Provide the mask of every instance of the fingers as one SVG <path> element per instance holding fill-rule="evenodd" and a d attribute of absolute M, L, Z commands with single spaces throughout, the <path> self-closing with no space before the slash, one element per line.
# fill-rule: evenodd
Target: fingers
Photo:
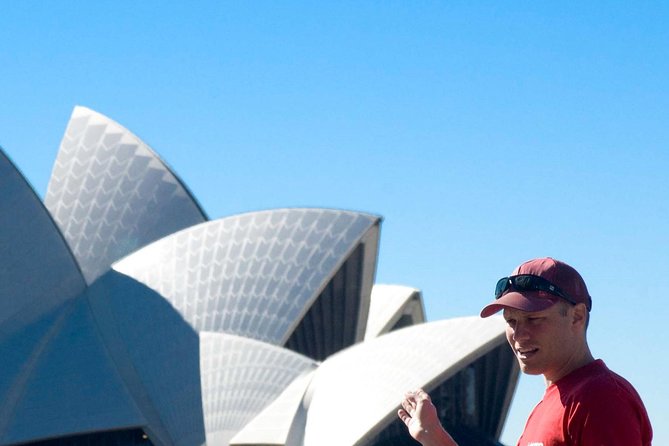
<path fill-rule="evenodd" d="M 417 389 L 414 393 L 414 395 L 417 400 L 422 402 L 423 401 L 428 400 L 426 401 L 431 401 L 430 396 L 422 389 Z"/>
<path fill-rule="evenodd" d="M 403 421 L 406 426 L 409 426 L 411 419 L 411 418 L 407 412 L 403 409 L 399 409 L 397 413 L 398 417 Z"/>
<path fill-rule="evenodd" d="M 410 435 L 421 444 L 440 445 L 449 445 L 458 446 L 443 428 L 440 421 L 437 410 L 431 400 L 430 396 L 422 389 L 418 389 L 406 393 L 397 412 L 398 416 L 407 427 Z"/>
<path fill-rule="evenodd" d="M 422 389 L 418 389 L 416 390 L 407 392 L 404 396 L 404 398 L 401 402 L 401 409 L 398 410 L 398 416 L 406 423 L 413 417 L 418 407 L 426 401 L 430 401 L 429 395 Z"/>
<path fill-rule="evenodd" d="M 416 401 L 412 394 L 408 393 L 404 396 L 406 397 L 401 401 L 401 405 L 406 412 L 410 414 L 415 410 L 416 406 Z"/>
<path fill-rule="evenodd" d="M 400 408 L 397 412 L 398 417 L 401 419 L 406 426 L 409 426 L 411 422 L 412 416 L 415 411 L 416 405 L 415 403 L 414 392 L 406 392 L 400 404 Z"/>
<path fill-rule="evenodd" d="M 411 404 L 414 408 L 425 401 L 431 401 L 430 396 L 422 389 L 420 388 L 413 391 L 406 392 L 403 402 L 403 407 L 405 402 Z"/>

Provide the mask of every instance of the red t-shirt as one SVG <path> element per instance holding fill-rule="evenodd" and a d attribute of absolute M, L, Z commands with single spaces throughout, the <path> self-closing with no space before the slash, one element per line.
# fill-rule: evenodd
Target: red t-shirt
<path fill-rule="evenodd" d="M 646 410 L 637 392 L 628 381 L 608 369 L 602 360 L 597 360 L 572 372 L 548 387 L 542 400 L 530 414 L 523 433 L 518 442 L 519 446 L 651 446 L 652 430 Z"/>

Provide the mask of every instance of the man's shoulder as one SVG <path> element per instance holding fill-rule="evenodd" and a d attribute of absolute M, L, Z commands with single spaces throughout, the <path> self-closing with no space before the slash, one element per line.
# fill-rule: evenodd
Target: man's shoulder
<path fill-rule="evenodd" d="M 577 444 L 593 444 L 585 439 L 597 440 L 599 444 L 639 444 L 650 445 L 652 437 L 652 430 L 648 416 L 640 396 L 632 385 L 625 378 L 610 370 L 600 361 L 587 373 L 574 383 L 574 387 L 561 396 L 565 414 L 569 420 L 569 431 L 572 438 L 577 439 Z"/>
<path fill-rule="evenodd" d="M 573 380 L 570 386 L 564 389 L 564 396 L 571 400 L 583 404 L 592 401 L 600 405 L 603 401 L 620 400 L 638 400 L 640 397 L 630 382 L 620 375 L 610 370 L 601 360 L 597 360 L 592 365 L 588 367 L 587 373 L 582 373 L 578 380 Z"/>

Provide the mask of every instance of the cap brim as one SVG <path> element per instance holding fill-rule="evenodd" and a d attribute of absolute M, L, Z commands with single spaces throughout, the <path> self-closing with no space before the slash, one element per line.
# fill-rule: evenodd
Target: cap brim
<path fill-rule="evenodd" d="M 510 308 L 528 312 L 536 312 L 546 310 L 556 303 L 559 299 L 558 297 L 548 293 L 540 291 L 520 293 L 515 291 L 511 291 L 498 299 L 492 302 L 483 308 L 480 314 L 482 318 L 488 317 L 506 308 Z"/>

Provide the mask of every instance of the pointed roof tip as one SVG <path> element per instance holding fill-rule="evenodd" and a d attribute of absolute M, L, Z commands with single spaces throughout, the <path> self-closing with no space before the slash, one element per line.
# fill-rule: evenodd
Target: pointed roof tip
<path fill-rule="evenodd" d="M 126 133 L 130 134 L 132 138 L 140 142 L 142 141 L 138 138 L 127 129 L 105 115 L 87 107 L 77 105 L 73 108 L 66 127 L 66 136 L 68 131 L 72 129 L 73 123 L 79 122 L 79 125 L 84 125 L 81 123 L 85 122 L 89 124 L 108 125 L 112 125 L 118 127 L 118 131 L 125 134 Z"/>
<path fill-rule="evenodd" d="M 98 113 L 93 110 L 87 107 L 79 105 L 75 105 L 72 110 L 72 116 L 78 115 L 86 113 Z"/>
<path fill-rule="evenodd" d="M 80 105 L 75 105 L 72 110 L 70 120 L 85 116 L 89 116 L 99 120 L 104 124 L 118 126 L 118 130 L 126 134 L 140 143 L 148 147 L 155 156 L 158 156 L 156 152 L 147 144 L 133 132 L 131 130 L 114 119 L 103 113 L 89 107 Z"/>
<path fill-rule="evenodd" d="M 390 283 L 374 283 L 374 288 L 378 291 L 376 292 L 383 291 L 394 291 L 398 293 L 404 293 L 408 295 L 415 293 L 419 293 L 422 294 L 422 290 L 416 287 L 402 284 Z"/>
<path fill-rule="evenodd" d="M 81 266 L 88 283 L 92 282 L 109 268 L 113 262 L 138 248 L 180 229 L 208 220 L 207 215 L 192 193 L 171 167 L 147 144 L 130 130 L 113 119 L 84 106 L 75 105 L 65 131 L 47 189 L 44 202 L 67 240 Z M 87 226 L 89 233 L 70 232 L 70 228 L 100 209 L 105 209 L 105 232 L 99 232 L 97 224 Z M 111 179 L 117 191 L 127 191 L 109 196 L 103 193 L 102 184 L 105 178 Z M 96 193 L 87 195 L 80 187 L 79 180 L 82 176 L 96 186 Z M 129 160 L 140 157 L 149 160 L 148 165 L 141 164 L 130 176 L 126 175 L 134 164 Z M 135 190 L 142 183 L 147 195 L 132 196 L 129 191 Z M 153 201 L 159 204 L 149 213 L 146 204 Z M 89 260 L 89 252 L 104 253 Z M 118 211 L 125 206 L 133 212 L 123 213 Z M 75 194 L 65 194 L 68 188 L 74 190 Z M 77 203 L 76 211 L 72 205 L 73 201 Z M 156 218 L 157 213 L 163 215 L 161 219 Z M 115 236 L 122 233 L 126 234 L 119 238 Z M 104 157 L 107 161 L 97 162 Z M 118 164 L 110 163 L 113 158 Z M 113 166 L 117 166 L 112 175 Z"/>
<path fill-rule="evenodd" d="M 370 309 L 365 337 L 368 340 L 409 325 L 413 325 L 426 322 L 426 313 L 421 290 L 411 286 L 392 284 L 374 284 L 371 293 Z"/>

